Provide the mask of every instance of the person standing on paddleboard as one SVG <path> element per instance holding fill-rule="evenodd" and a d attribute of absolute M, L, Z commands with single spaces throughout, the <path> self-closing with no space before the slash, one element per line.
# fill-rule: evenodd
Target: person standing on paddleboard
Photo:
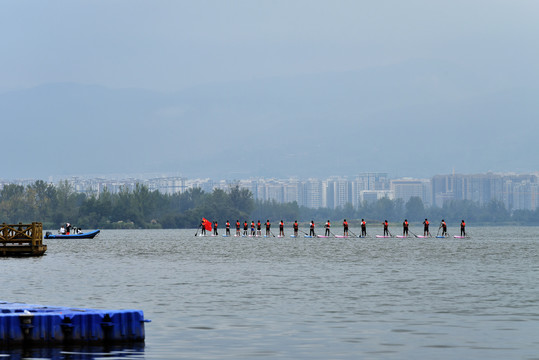
<path fill-rule="evenodd" d="M 406 218 L 403 223 L 403 236 L 408 236 L 408 232 L 409 224 Z"/>
<path fill-rule="evenodd" d="M 344 236 L 348 236 L 348 230 L 349 226 L 347 221 L 345 218 L 343 221 L 343 234 Z"/>
<path fill-rule="evenodd" d="M 430 234 L 429 231 L 429 223 L 428 219 L 425 219 L 424 223 L 423 221 L 424 227 L 424 236 L 428 236 Z"/>
<path fill-rule="evenodd" d="M 460 230 L 461 236 L 466 236 L 465 225 L 466 227 L 464 220 L 461 221 Z"/>
<path fill-rule="evenodd" d="M 243 235 L 246 236 L 248 235 L 248 224 L 246 220 L 245 219 L 243 228 L 244 232 L 243 230 Z"/>
<path fill-rule="evenodd" d="M 218 234 L 218 222 L 216 221 L 214 221 L 214 235 L 217 236 Z"/>
<path fill-rule="evenodd" d="M 330 225 L 330 220 L 328 220 L 325 225 L 325 236 L 329 236 L 330 234 L 330 229 L 331 223 Z"/>
<path fill-rule="evenodd" d="M 283 220 L 281 220 L 279 226 L 279 236 L 283 236 L 284 238 L 284 224 Z"/>
<path fill-rule="evenodd" d="M 271 224 L 268 218 L 265 225 L 266 227 L 266 235 L 268 238 L 271 234 L 271 229 L 270 231 Z"/>
<path fill-rule="evenodd" d="M 447 234 L 447 227 L 446 223 L 443 218 L 440 225 L 440 227 L 442 230 L 442 236 L 446 236 Z"/>
<path fill-rule="evenodd" d="M 386 219 L 383 224 L 384 228 L 383 231 L 383 235 L 385 236 L 389 236 L 388 223 L 387 219 Z"/>
<path fill-rule="evenodd" d="M 253 221 L 252 219 L 251 226 L 251 234 L 252 236 L 256 236 L 255 225 L 254 219 Z"/>
<path fill-rule="evenodd" d="M 366 223 L 364 219 L 362 219 L 361 224 L 361 235 L 362 237 L 366 237 L 367 236 L 366 227 Z"/>
<path fill-rule="evenodd" d="M 294 236 L 297 237 L 298 235 L 299 226 L 297 221 L 296 219 L 293 225 Z"/>
<path fill-rule="evenodd" d="M 309 236 L 315 236 L 315 232 L 314 231 L 315 225 L 313 219 L 310 224 L 310 231 Z"/>
<path fill-rule="evenodd" d="M 230 236 L 230 223 L 227 219 L 225 226 L 225 235 Z"/>
<path fill-rule="evenodd" d="M 240 236 L 241 235 L 240 231 L 241 225 L 238 219 L 236 222 L 236 236 Z"/>
<path fill-rule="evenodd" d="M 205 236 L 206 234 L 206 229 L 205 224 L 206 220 L 204 219 L 202 219 L 201 224 L 200 226 L 202 227 L 201 236 Z"/>

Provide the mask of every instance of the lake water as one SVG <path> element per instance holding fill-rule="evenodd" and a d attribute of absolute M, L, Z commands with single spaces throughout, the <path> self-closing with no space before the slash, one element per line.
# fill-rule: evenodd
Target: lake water
<path fill-rule="evenodd" d="M 195 230 L 105 230 L 94 240 L 45 240 L 48 250 L 45 256 L 38 258 L 0 258 L 1 284 L 0 299 L 11 302 L 109 309 L 142 309 L 147 320 L 145 345 L 106 348 L 0 349 L 0 357 L 11 359 L 33 358 L 92 359 L 110 358 L 152 359 L 433 359 L 539 359 L 539 227 L 468 227 L 472 239 L 323 239 L 194 237 Z"/>

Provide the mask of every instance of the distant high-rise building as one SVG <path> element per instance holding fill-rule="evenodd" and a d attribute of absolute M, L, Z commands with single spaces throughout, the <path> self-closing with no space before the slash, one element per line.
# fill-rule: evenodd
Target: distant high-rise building
<path fill-rule="evenodd" d="M 430 205 L 431 201 L 430 192 L 430 180 L 422 179 L 418 179 L 405 178 L 401 179 L 395 179 L 390 181 L 390 187 L 392 192 L 395 199 L 402 199 L 405 203 L 409 201 L 411 197 L 419 197 L 425 205 Z"/>
<path fill-rule="evenodd" d="M 323 206 L 322 197 L 322 181 L 315 179 L 310 178 L 302 184 L 304 189 L 303 194 L 304 201 L 302 205 L 311 208 L 319 208 Z"/>

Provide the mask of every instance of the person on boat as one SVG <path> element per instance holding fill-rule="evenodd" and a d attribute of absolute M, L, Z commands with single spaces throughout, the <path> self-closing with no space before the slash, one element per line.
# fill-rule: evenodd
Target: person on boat
<path fill-rule="evenodd" d="M 427 218 L 426 218 L 424 222 L 423 221 L 424 229 L 424 236 L 426 236 L 430 235 L 429 228 L 429 222 Z"/>
<path fill-rule="evenodd" d="M 205 236 L 206 234 L 206 226 L 205 228 L 206 219 L 203 218 L 200 225 L 202 229 L 201 230 L 201 236 Z"/>
<path fill-rule="evenodd" d="M 65 226 L 61 226 L 60 231 L 59 231 L 61 235 L 65 235 L 66 233 L 66 231 Z"/>
<path fill-rule="evenodd" d="M 330 220 L 328 220 L 325 225 L 325 236 L 329 236 L 330 234 L 330 229 L 331 223 L 330 225 Z"/>
<path fill-rule="evenodd" d="M 257 230 L 256 234 L 257 236 L 261 236 L 261 223 L 259 219 L 257 222 Z"/>
<path fill-rule="evenodd" d="M 310 224 L 310 231 L 309 236 L 315 236 L 315 232 L 314 231 L 315 225 L 313 219 Z"/>
<path fill-rule="evenodd" d="M 238 219 L 236 222 L 236 236 L 240 236 L 240 231 L 241 225 Z"/>
<path fill-rule="evenodd" d="M 403 236 L 408 236 L 409 224 L 406 218 L 403 223 Z"/>
<path fill-rule="evenodd" d="M 270 231 L 271 225 L 271 224 L 268 218 L 265 225 L 266 229 L 266 235 L 268 238 L 271 234 L 271 229 Z"/>
<path fill-rule="evenodd" d="M 66 234 L 69 235 L 71 231 L 72 226 L 70 225 L 72 224 L 68 223 L 66 225 Z"/>
<path fill-rule="evenodd" d="M 460 226 L 460 230 L 461 236 L 466 236 L 465 226 L 465 222 L 466 221 L 462 220 Z"/>
<path fill-rule="evenodd" d="M 225 228 L 225 235 L 230 236 L 230 223 L 227 219 L 226 221 Z"/>
<path fill-rule="evenodd" d="M 348 236 L 348 231 L 349 227 L 348 223 L 346 219 L 344 219 L 343 224 L 343 232 L 344 236 Z"/>
<path fill-rule="evenodd" d="M 367 236 L 366 227 L 366 223 L 364 219 L 362 219 L 361 222 L 361 235 L 362 237 L 366 237 Z"/>
<path fill-rule="evenodd" d="M 439 230 L 441 227 L 442 231 L 442 236 L 446 236 L 448 235 L 447 231 L 447 227 L 446 223 L 443 218 L 440 225 L 440 226 Z"/>
<path fill-rule="evenodd" d="M 256 236 L 255 225 L 254 219 L 253 221 L 252 219 L 251 226 L 251 236 Z"/>
<path fill-rule="evenodd" d="M 293 225 L 294 236 L 297 237 L 298 235 L 299 226 L 297 221 L 296 219 Z"/>
<path fill-rule="evenodd" d="M 83 232 L 81 228 L 77 228 L 77 234 L 82 234 Z"/>
<path fill-rule="evenodd" d="M 247 221 L 244 221 L 243 231 L 243 235 L 246 236 L 248 235 L 248 225 Z"/>
<path fill-rule="evenodd" d="M 387 219 L 386 219 L 383 224 L 384 228 L 383 229 L 383 235 L 385 236 L 389 236 L 388 223 Z"/>
<path fill-rule="evenodd" d="M 218 234 L 218 222 L 216 221 L 214 221 L 214 235 L 217 236 Z"/>
<path fill-rule="evenodd" d="M 285 237 L 284 232 L 284 224 L 283 220 L 281 220 L 279 226 L 279 236 Z"/>

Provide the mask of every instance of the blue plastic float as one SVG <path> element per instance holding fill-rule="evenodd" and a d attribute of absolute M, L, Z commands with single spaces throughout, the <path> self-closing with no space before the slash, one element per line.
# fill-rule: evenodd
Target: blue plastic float
<path fill-rule="evenodd" d="M 0 345 L 29 344 L 41 345 L 50 344 L 80 343 L 85 344 L 108 343 L 141 342 L 145 339 L 144 323 L 150 320 L 144 320 L 143 310 L 104 310 L 64 307 L 56 307 L 18 303 L 12 303 L 0 301 Z"/>

